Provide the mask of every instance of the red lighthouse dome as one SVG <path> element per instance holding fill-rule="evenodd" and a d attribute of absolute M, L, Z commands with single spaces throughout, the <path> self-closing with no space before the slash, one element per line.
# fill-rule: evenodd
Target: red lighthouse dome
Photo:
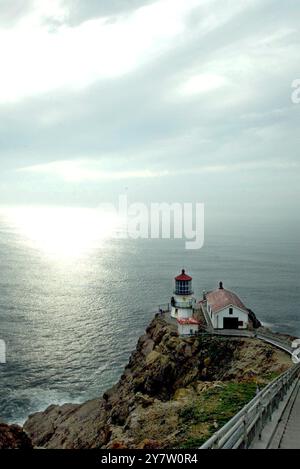
<path fill-rule="evenodd" d="M 173 292 L 177 295 L 182 295 L 184 296 L 193 294 L 192 289 L 192 277 L 186 274 L 184 268 L 181 273 L 181 274 L 176 277 L 175 278 L 175 292 Z"/>
<path fill-rule="evenodd" d="M 185 273 L 185 272 L 184 268 L 181 273 L 181 274 L 176 277 L 175 278 L 176 281 L 192 281 L 192 277 L 191 277 Z"/>

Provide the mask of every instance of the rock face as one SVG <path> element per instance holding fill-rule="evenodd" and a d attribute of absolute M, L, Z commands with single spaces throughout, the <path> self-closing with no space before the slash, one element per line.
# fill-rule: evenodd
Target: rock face
<path fill-rule="evenodd" d="M 258 329 L 259 328 L 263 326 L 256 316 L 254 312 L 250 309 L 248 309 L 249 317 L 249 318 L 252 323 L 254 329 Z"/>
<path fill-rule="evenodd" d="M 51 406 L 43 412 L 34 414 L 29 417 L 24 427 L 36 446 L 48 448 L 157 448 L 192 447 L 201 443 L 254 395 L 257 385 L 264 385 L 277 374 L 291 366 L 290 358 L 284 353 L 258 340 L 220 337 L 203 335 L 192 338 L 178 338 L 176 326 L 170 322 L 168 318 L 156 317 L 146 330 L 146 334 L 141 337 L 118 383 L 104 394 L 102 398 L 91 400 L 81 405 L 69 404 L 61 406 Z"/>
<path fill-rule="evenodd" d="M 16 425 L 8 425 L 0 422 L 0 449 L 32 449 L 33 447 L 32 443 L 30 439 L 22 429 L 22 428 Z"/>

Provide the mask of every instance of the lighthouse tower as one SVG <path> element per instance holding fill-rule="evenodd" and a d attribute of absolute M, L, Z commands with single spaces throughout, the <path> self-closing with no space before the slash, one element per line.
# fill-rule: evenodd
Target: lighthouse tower
<path fill-rule="evenodd" d="M 193 296 L 192 285 L 192 277 L 191 277 L 185 273 L 185 270 L 182 270 L 181 274 L 175 278 L 175 286 L 174 295 L 171 299 L 171 317 L 178 319 L 185 319 L 192 318 L 195 304 L 197 302 Z"/>

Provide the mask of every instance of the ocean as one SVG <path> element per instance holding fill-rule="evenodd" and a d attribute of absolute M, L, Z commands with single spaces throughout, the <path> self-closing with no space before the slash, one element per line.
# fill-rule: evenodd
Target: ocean
<path fill-rule="evenodd" d="M 173 288 L 173 279 L 183 267 L 192 275 L 195 294 L 200 300 L 203 290 L 214 289 L 221 279 L 225 287 L 236 292 L 264 323 L 275 330 L 300 336 L 300 291 L 299 287 L 300 269 L 300 242 L 286 231 L 281 235 L 273 230 L 251 231 L 230 227 L 225 234 L 223 229 L 213 228 L 206 232 L 204 248 L 196 251 L 186 251 L 182 240 L 150 240 L 116 239 L 108 234 L 97 242 L 97 229 L 91 238 L 92 225 L 83 231 L 79 213 L 73 208 L 70 225 L 66 231 L 67 212 L 55 219 L 43 211 L 45 218 L 21 217 L 21 222 L 16 222 L 16 218 L 0 214 L 0 338 L 7 343 L 7 364 L 0 364 L 0 421 L 23 423 L 29 414 L 44 409 L 49 405 L 84 401 L 100 395 L 117 381 L 139 337 L 144 331 L 159 305 L 169 302 Z"/>

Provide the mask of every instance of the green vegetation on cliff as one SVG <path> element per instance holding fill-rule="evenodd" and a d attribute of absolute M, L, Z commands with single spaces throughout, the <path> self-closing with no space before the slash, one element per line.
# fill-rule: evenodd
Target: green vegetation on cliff
<path fill-rule="evenodd" d="M 229 420 L 255 396 L 256 390 L 256 384 L 252 381 L 247 382 L 226 382 L 210 389 L 202 393 L 191 405 L 184 407 L 180 413 L 181 420 L 184 425 L 184 441 L 180 442 L 183 448 L 194 448 L 199 446 L 205 442 L 217 429 L 221 427 Z"/>

